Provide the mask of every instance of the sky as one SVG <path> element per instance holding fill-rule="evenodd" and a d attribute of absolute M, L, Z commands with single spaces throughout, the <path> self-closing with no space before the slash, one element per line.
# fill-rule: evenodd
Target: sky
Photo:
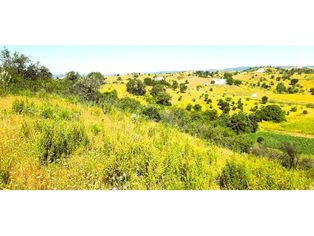
<path fill-rule="evenodd" d="M 83 74 L 93 71 L 98 71 L 104 74 L 118 74 L 137 72 L 147 72 L 168 71 L 220 69 L 243 66 L 314 66 L 314 46 L 6 46 L 11 52 L 16 51 L 24 54 L 30 57 L 32 61 L 38 61 L 43 65 L 49 68 L 53 74 L 64 74 L 69 71 L 73 70 Z M 4 44 L 0 49 L 3 50 Z"/>

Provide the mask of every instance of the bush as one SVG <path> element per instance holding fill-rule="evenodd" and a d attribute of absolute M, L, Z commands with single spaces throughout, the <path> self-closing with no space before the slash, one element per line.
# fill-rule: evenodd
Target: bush
<path fill-rule="evenodd" d="M 195 104 L 193 108 L 195 111 L 201 111 L 202 107 L 201 105 L 197 104 Z"/>
<path fill-rule="evenodd" d="M 257 139 L 257 143 L 261 143 L 260 144 L 264 142 L 264 138 L 262 137 L 258 137 Z"/>
<path fill-rule="evenodd" d="M 234 161 L 227 161 L 226 165 L 222 168 L 222 171 L 219 177 L 219 181 L 220 187 L 224 189 L 239 190 L 244 190 L 248 189 L 249 181 L 249 176 L 248 171 L 245 165 L 241 163 L 237 163 Z"/>
<path fill-rule="evenodd" d="M 287 91 L 287 90 L 284 84 L 283 83 L 279 83 L 276 87 L 276 88 L 277 93 L 283 93 Z"/>
<path fill-rule="evenodd" d="M 263 96 L 261 100 L 262 105 L 263 104 L 266 104 L 268 100 L 268 97 L 267 96 Z"/>
<path fill-rule="evenodd" d="M 295 106 L 291 108 L 290 111 L 291 112 L 296 112 L 297 111 L 297 107 Z"/>
<path fill-rule="evenodd" d="M 122 98 L 117 102 L 117 107 L 123 110 L 123 111 L 127 111 L 132 112 L 136 110 L 141 106 L 140 102 L 134 99 L 126 97 Z"/>
<path fill-rule="evenodd" d="M 288 168 L 289 169 L 295 169 L 298 167 L 300 159 L 300 152 L 297 147 L 294 143 L 288 142 L 290 143 L 284 143 L 281 149 L 283 152 L 282 159 L 281 157 L 281 162 L 283 166 Z"/>
<path fill-rule="evenodd" d="M 145 94 L 146 92 L 145 85 L 141 80 L 137 79 L 131 79 L 131 81 L 130 79 L 126 85 L 127 91 L 132 94 L 136 95 L 140 95 L 141 96 Z"/>
<path fill-rule="evenodd" d="M 180 82 L 179 87 L 181 93 L 185 93 L 188 87 L 187 86 L 185 83 L 181 83 Z"/>
<path fill-rule="evenodd" d="M 85 131 L 84 126 L 74 124 L 70 126 L 62 125 L 58 121 L 58 124 L 47 124 L 43 125 L 42 130 L 37 145 L 38 149 L 38 153 L 39 159 L 42 164 L 47 164 L 58 161 L 63 158 L 69 156 L 76 148 L 82 144 L 85 146 L 87 145 L 89 141 L 87 135 Z"/>
<path fill-rule="evenodd" d="M 144 107 L 142 113 L 150 119 L 155 121 L 157 122 L 161 120 L 160 113 L 159 114 L 159 109 L 157 107 L 151 106 L 146 106 L 148 107 Z"/>
<path fill-rule="evenodd" d="M 8 171 L 6 170 L 1 170 L 0 168 L 0 189 L 3 189 L 5 186 L 6 185 L 9 183 L 10 175 Z"/>
<path fill-rule="evenodd" d="M 28 101 L 20 100 L 17 99 L 13 101 L 11 109 L 12 109 L 12 111 L 18 114 L 31 114 L 31 115 L 35 113 L 35 107 L 33 103 L 29 103 Z"/>

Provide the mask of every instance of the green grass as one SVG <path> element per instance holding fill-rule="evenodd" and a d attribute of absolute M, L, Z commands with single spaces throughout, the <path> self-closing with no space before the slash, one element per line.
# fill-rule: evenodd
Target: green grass
<path fill-rule="evenodd" d="M 277 149 L 281 147 L 283 143 L 288 142 L 292 142 L 296 144 L 301 152 L 304 154 L 314 155 L 314 139 L 302 137 L 291 136 L 289 135 L 279 134 L 271 132 L 260 131 L 260 132 L 249 134 L 244 135 L 248 137 L 249 137 L 254 141 L 256 141 L 258 137 L 263 137 L 264 139 L 264 145 L 267 147 L 271 148 L 275 148 Z"/>

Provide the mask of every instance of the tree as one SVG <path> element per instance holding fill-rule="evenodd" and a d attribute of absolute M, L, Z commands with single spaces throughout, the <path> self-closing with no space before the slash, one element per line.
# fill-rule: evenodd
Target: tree
<path fill-rule="evenodd" d="M 252 120 L 249 116 L 242 112 L 239 113 L 235 114 L 234 113 L 231 117 L 227 125 L 229 127 L 236 132 L 237 136 L 238 135 L 242 133 L 247 133 L 256 132 L 257 128 L 257 121 L 253 119 Z"/>
<path fill-rule="evenodd" d="M 267 96 L 263 96 L 261 100 L 262 105 L 263 104 L 266 104 L 268 100 L 268 97 Z"/>
<path fill-rule="evenodd" d="M 242 111 L 243 111 L 243 107 L 244 105 L 240 97 L 237 103 L 237 108 Z"/>
<path fill-rule="evenodd" d="M 179 84 L 180 91 L 181 93 L 185 93 L 187 89 L 188 88 L 186 84 L 182 83 Z"/>
<path fill-rule="evenodd" d="M 76 81 L 80 78 L 80 74 L 79 73 L 74 71 L 69 71 L 71 72 L 67 72 L 65 75 L 64 79 L 67 80 L 72 81 Z"/>
<path fill-rule="evenodd" d="M 261 110 L 256 111 L 255 113 L 255 117 L 256 117 L 258 121 L 262 121 L 262 120 L 266 121 L 270 121 L 279 122 L 286 121 L 285 114 L 285 113 L 281 108 L 280 106 L 276 105 L 267 105 L 266 107 L 262 107 Z"/>
<path fill-rule="evenodd" d="M 86 76 L 87 77 L 82 77 L 80 78 L 75 82 L 73 92 L 84 100 L 98 103 L 102 95 L 100 94 L 99 89 L 104 83 L 104 79 L 103 76 L 100 76 L 96 74 L 91 73 Z"/>
<path fill-rule="evenodd" d="M 276 88 L 277 93 L 282 93 L 286 92 L 286 88 L 284 84 L 282 83 L 278 83 L 276 87 Z"/>
<path fill-rule="evenodd" d="M 234 80 L 231 76 L 231 78 L 227 78 L 226 81 L 227 84 L 229 85 L 233 85 L 234 84 Z"/>
<path fill-rule="evenodd" d="M 243 83 L 242 82 L 241 80 L 234 80 L 234 85 L 239 86 Z"/>
<path fill-rule="evenodd" d="M 173 90 L 176 90 L 179 86 L 178 82 L 174 80 L 172 83 L 171 88 L 172 86 Z"/>
<path fill-rule="evenodd" d="M 223 114 L 228 114 L 230 111 L 230 104 L 227 102 L 221 99 L 218 101 L 218 103 L 219 109 L 222 110 Z"/>
<path fill-rule="evenodd" d="M 144 95 L 146 92 L 145 85 L 141 80 L 137 79 L 131 79 L 131 81 L 130 79 L 126 85 L 127 89 L 127 91 L 130 93 L 136 95 Z"/>
<path fill-rule="evenodd" d="M 148 86 L 152 86 L 156 83 L 153 82 L 155 81 L 150 78 L 151 77 L 146 77 L 144 80 L 144 84 Z"/>
<path fill-rule="evenodd" d="M 193 108 L 195 111 L 201 111 L 202 107 L 201 105 L 197 104 L 195 104 Z"/>
<path fill-rule="evenodd" d="M 24 79 L 34 80 L 39 79 L 47 79 L 52 77 L 52 73 L 49 70 L 49 69 L 41 65 L 37 61 L 36 63 L 32 62 L 28 56 L 15 52 L 11 55 L 10 51 L 6 48 L 5 48 L 1 51 L 0 56 L 1 67 L 13 78 L 17 77 L 21 77 Z"/>
<path fill-rule="evenodd" d="M 158 84 L 154 85 L 150 93 L 156 100 L 156 103 L 159 104 L 169 106 L 171 105 L 170 100 L 171 100 L 171 96 L 166 92 L 166 90 L 162 84 Z"/>
<path fill-rule="evenodd" d="M 290 85 L 296 85 L 297 84 L 299 80 L 297 79 L 291 79 L 290 81 Z"/>
<path fill-rule="evenodd" d="M 192 105 L 190 104 L 189 103 L 186 107 L 186 108 L 187 111 L 191 111 L 192 109 Z"/>

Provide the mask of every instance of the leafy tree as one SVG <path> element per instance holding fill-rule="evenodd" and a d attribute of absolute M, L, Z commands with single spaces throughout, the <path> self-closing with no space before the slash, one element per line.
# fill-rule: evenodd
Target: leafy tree
<path fill-rule="evenodd" d="M 236 132 L 237 136 L 238 135 L 242 133 L 247 133 L 256 132 L 257 128 L 257 124 L 256 120 L 250 118 L 249 116 L 242 112 L 235 114 L 233 114 L 230 119 L 230 120 L 227 125 L 229 127 Z"/>
<path fill-rule="evenodd" d="M 255 113 L 255 116 L 258 121 L 262 121 L 262 120 L 266 121 L 270 121 L 279 122 L 286 121 L 285 114 L 285 113 L 281 108 L 280 106 L 276 105 L 267 105 L 266 107 L 262 107 L 261 110 L 257 110 Z"/>
<path fill-rule="evenodd" d="M 16 77 L 21 77 L 24 79 L 34 80 L 39 79 L 47 79 L 52 77 L 52 75 L 48 68 L 45 67 L 41 65 L 37 61 L 36 63 L 32 62 L 28 56 L 15 52 L 12 55 L 10 52 L 7 48 L 4 48 L 0 53 L 0 57 L 1 67 L 11 76 L 15 78 Z"/>
<path fill-rule="evenodd" d="M 179 86 L 178 82 L 174 80 L 172 83 L 171 87 L 175 90 L 179 87 Z"/>
<path fill-rule="evenodd" d="M 94 102 L 99 102 L 99 100 L 102 96 L 100 92 L 99 91 L 100 87 L 104 84 L 104 80 L 103 76 L 100 76 L 96 74 L 91 73 L 86 76 L 87 77 L 82 77 L 78 79 L 75 83 L 73 87 L 73 92 L 84 100 Z"/>
<path fill-rule="evenodd" d="M 230 104 L 227 102 L 221 99 L 219 99 L 218 104 L 220 110 L 222 110 L 223 114 L 228 114 L 230 111 Z"/>
<path fill-rule="evenodd" d="M 185 93 L 187 89 L 188 88 L 186 84 L 182 83 L 179 84 L 180 91 L 181 93 Z"/>
<path fill-rule="evenodd" d="M 229 85 L 233 85 L 234 84 L 234 80 L 231 76 L 231 78 L 227 78 L 226 81 L 227 84 Z"/>
<path fill-rule="evenodd" d="M 261 100 L 262 105 L 263 104 L 266 104 L 268 100 L 268 97 L 267 96 L 263 96 Z"/>
<path fill-rule="evenodd" d="M 192 104 L 188 104 L 186 108 L 187 111 L 191 111 L 192 109 Z"/>
<path fill-rule="evenodd" d="M 297 84 L 299 80 L 297 79 L 291 79 L 290 81 L 290 85 L 296 85 Z"/>
<path fill-rule="evenodd" d="M 67 72 L 65 75 L 64 79 L 67 80 L 72 81 L 76 81 L 80 78 L 80 74 L 79 73 L 74 71 L 69 71 L 71 72 Z"/>
<path fill-rule="evenodd" d="M 286 88 L 284 84 L 282 83 L 278 83 L 276 87 L 277 94 L 278 93 L 282 93 L 286 92 L 287 89 Z"/>
<path fill-rule="evenodd" d="M 155 84 L 157 85 L 154 85 L 150 93 L 156 100 L 156 103 L 159 104 L 169 106 L 171 105 L 170 100 L 171 100 L 171 96 L 166 92 L 166 90 L 163 85 L 159 84 Z"/>
<path fill-rule="evenodd" d="M 237 103 L 237 108 L 242 111 L 243 111 L 243 107 L 244 105 L 241 98 L 240 97 Z"/>
<path fill-rule="evenodd" d="M 130 79 L 126 85 L 127 89 L 127 91 L 130 93 L 136 95 L 144 95 L 146 92 L 145 85 L 141 80 L 137 79 L 131 79 L 131 81 Z"/>
<path fill-rule="evenodd" d="M 243 83 L 242 82 L 241 80 L 234 80 L 234 85 L 239 86 Z"/>
<path fill-rule="evenodd" d="M 195 104 L 193 108 L 195 111 L 201 111 L 202 107 L 200 104 Z"/>
<path fill-rule="evenodd" d="M 149 77 L 146 77 L 144 80 L 144 84 L 148 86 L 152 86 L 156 83 L 153 82 L 156 82 Z"/>

